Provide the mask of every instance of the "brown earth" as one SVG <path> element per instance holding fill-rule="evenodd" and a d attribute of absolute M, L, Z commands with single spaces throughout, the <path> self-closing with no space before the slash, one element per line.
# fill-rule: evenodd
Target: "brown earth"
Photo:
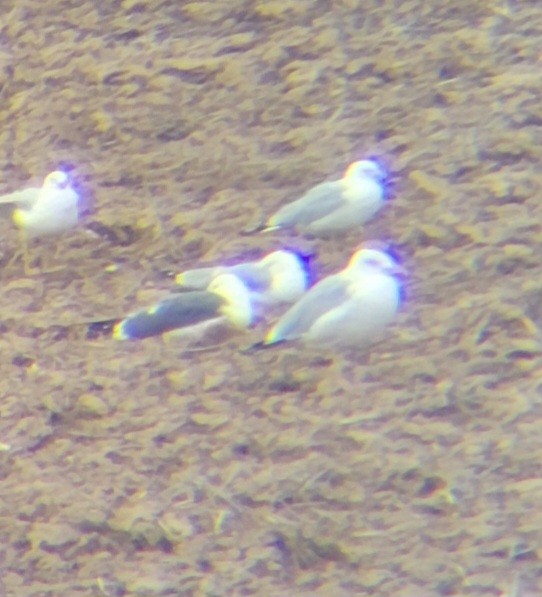
<path fill-rule="evenodd" d="M 32 244 L 32 257 L 45 273 L 24 277 L 17 235 L 9 218 L 0 222 L 1 419 L 0 594 L 19 597 L 99 595 L 184 596 L 334 596 L 537 595 L 542 591 L 541 364 L 538 326 L 542 320 L 541 214 L 542 167 L 541 49 L 542 15 L 537 1 L 307 0 L 136 1 L 25 0 L 2 3 L 0 66 L 2 194 L 36 181 L 64 163 L 96 202 L 89 224 L 99 236 L 81 231 Z M 239 350 L 262 336 L 262 327 L 212 350 L 195 352 L 159 338 L 137 343 L 85 339 L 83 322 L 122 314 L 163 295 L 171 284 L 165 273 L 228 257 L 255 255 L 297 240 L 295 236 L 239 236 L 240 232 L 320 180 L 339 176 L 350 160 L 378 155 L 391 169 L 395 195 L 389 207 L 362 231 L 316 244 L 324 274 L 341 268 L 360 240 L 379 237 L 395 244 L 411 273 L 405 307 L 388 338 L 363 356 L 337 355 L 333 359 L 295 347 L 246 356 Z"/>

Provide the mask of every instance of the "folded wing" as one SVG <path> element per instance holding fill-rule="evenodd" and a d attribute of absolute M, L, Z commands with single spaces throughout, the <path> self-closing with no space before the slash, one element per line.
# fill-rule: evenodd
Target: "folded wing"
<path fill-rule="evenodd" d="M 285 340 L 297 339 L 306 333 L 325 315 L 345 302 L 349 300 L 348 281 L 340 275 L 335 275 L 324 279 L 316 285 L 285 313 L 268 333 L 265 340 L 265 344 L 271 344 Z"/>

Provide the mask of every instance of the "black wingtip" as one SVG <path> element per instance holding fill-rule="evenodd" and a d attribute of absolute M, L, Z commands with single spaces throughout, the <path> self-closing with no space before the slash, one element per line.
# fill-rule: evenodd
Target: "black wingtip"
<path fill-rule="evenodd" d="M 252 344 L 245 348 L 240 350 L 241 354 L 251 354 L 257 352 L 274 348 L 281 344 L 285 342 L 284 340 L 274 342 L 270 343 L 266 343 L 265 341 L 260 341 Z"/>
<path fill-rule="evenodd" d="M 114 327 L 121 320 L 115 319 L 106 320 L 95 322 L 88 324 L 86 334 L 86 339 L 91 340 L 104 337 L 112 337 Z"/>
<path fill-rule="evenodd" d="M 261 222 L 253 226 L 243 229 L 238 233 L 242 236 L 250 236 L 264 232 L 268 227 L 264 222 Z"/>
<path fill-rule="evenodd" d="M 240 349 L 239 352 L 244 355 L 248 355 L 261 350 L 265 348 L 263 341 L 258 342 Z"/>

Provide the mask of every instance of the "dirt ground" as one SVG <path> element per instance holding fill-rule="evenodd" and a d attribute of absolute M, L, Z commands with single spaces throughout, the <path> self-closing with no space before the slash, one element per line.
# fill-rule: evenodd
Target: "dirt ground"
<path fill-rule="evenodd" d="M 20 0 L 0 3 L 0 194 L 35 183 L 57 166 L 68 169 L 94 207 L 80 231 L 32 243 L 31 257 L 42 273 L 24 276 L 19 239 L 10 218 L 0 220 L 0 477 L 0 596 L 310 596 L 335 597 L 532 596 L 542 594 L 542 390 L 539 328 L 542 321 L 542 168 L 541 44 L 542 14 L 538 1 L 312 0 L 117 1 Z M 136 343 L 85 338 L 85 322 L 120 315 L 166 295 L 172 284 L 168 272 L 298 244 L 318 250 L 321 275 L 340 269 L 360 241 L 375 238 L 392 243 L 410 273 L 404 307 L 387 338 L 363 355 L 325 354 L 295 346 L 247 355 L 241 349 L 262 337 L 265 325 L 204 352 L 159 338 Z M 338 177 L 350 161 L 376 155 L 390 171 L 394 198 L 373 223 L 340 239 L 314 241 L 291 234 L 246 236 L 239 234 L 317 182 Z"/>

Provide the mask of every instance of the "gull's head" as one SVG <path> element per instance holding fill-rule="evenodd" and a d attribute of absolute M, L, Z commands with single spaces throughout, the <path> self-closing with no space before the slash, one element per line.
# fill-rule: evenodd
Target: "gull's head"
<path fill-rule="evenodd" d="M 383 168 L 374 160 L 361 160 L 352 163 L 347 169 L 344 176 L 344 180 L 349 180 L 370 179 L 382 183 L 385 181 L 387 175 Z"/>
<path fill-rule="evenodd" d="M 271 253 L 260 260 L 259 265 L 269 272 L 270 285 L 268 293 L 270 299 L 274 302 L 294 302 L 306 291 L 310 284 L 311 278 L 308 266 L 308 262 L 301 256 L 290 250 L 279 250 Z"/>
<path fill-rule="evenodd" d="M 250 292 L 241 280 L 233 274 L 225 273 L 219 275 L 212 280 L 207 289 L 208 292 L 211 292 L 219 296 L 224 300 L 224 304 L 221 309 L 221 313 L 236 327 L 241 329 L 249 327 L 254 322 L 254 316 L 251 299 Z"/>
<path fill-rule="evenodd" d="M 66 188 L 69 184 L 69 179 L 68 175 L 64 172 L 60 170 L 56 170 L 47 175 L 43 183 L 43 188 L 56 189 L 62 189 Z"/>
<path fill-rule="evenodd" d="M 372 248 L 362 247 L 352 255 L 347 267 L 348 270 L 362 271 L 367 272 L 382 273 L 394 276 L 404 274 L 403 268 L 393 259 L 389 253 L 378 249 Z"/>
<path fill-rule="evenodd" d="M 360 275 L 383 276 L 393 281 L 397 288 L 400 304 L 406 300 L 405 286 L 407 282 L 407 271 L 396 259 L 390 252 L 394 253 L 391 247 L 383 248 L 383 244 L 378 241 L 368 241 L 361 246 L 352 256 L 345 271 L 347 275 L 351 275 L 355 278 Z"/>

